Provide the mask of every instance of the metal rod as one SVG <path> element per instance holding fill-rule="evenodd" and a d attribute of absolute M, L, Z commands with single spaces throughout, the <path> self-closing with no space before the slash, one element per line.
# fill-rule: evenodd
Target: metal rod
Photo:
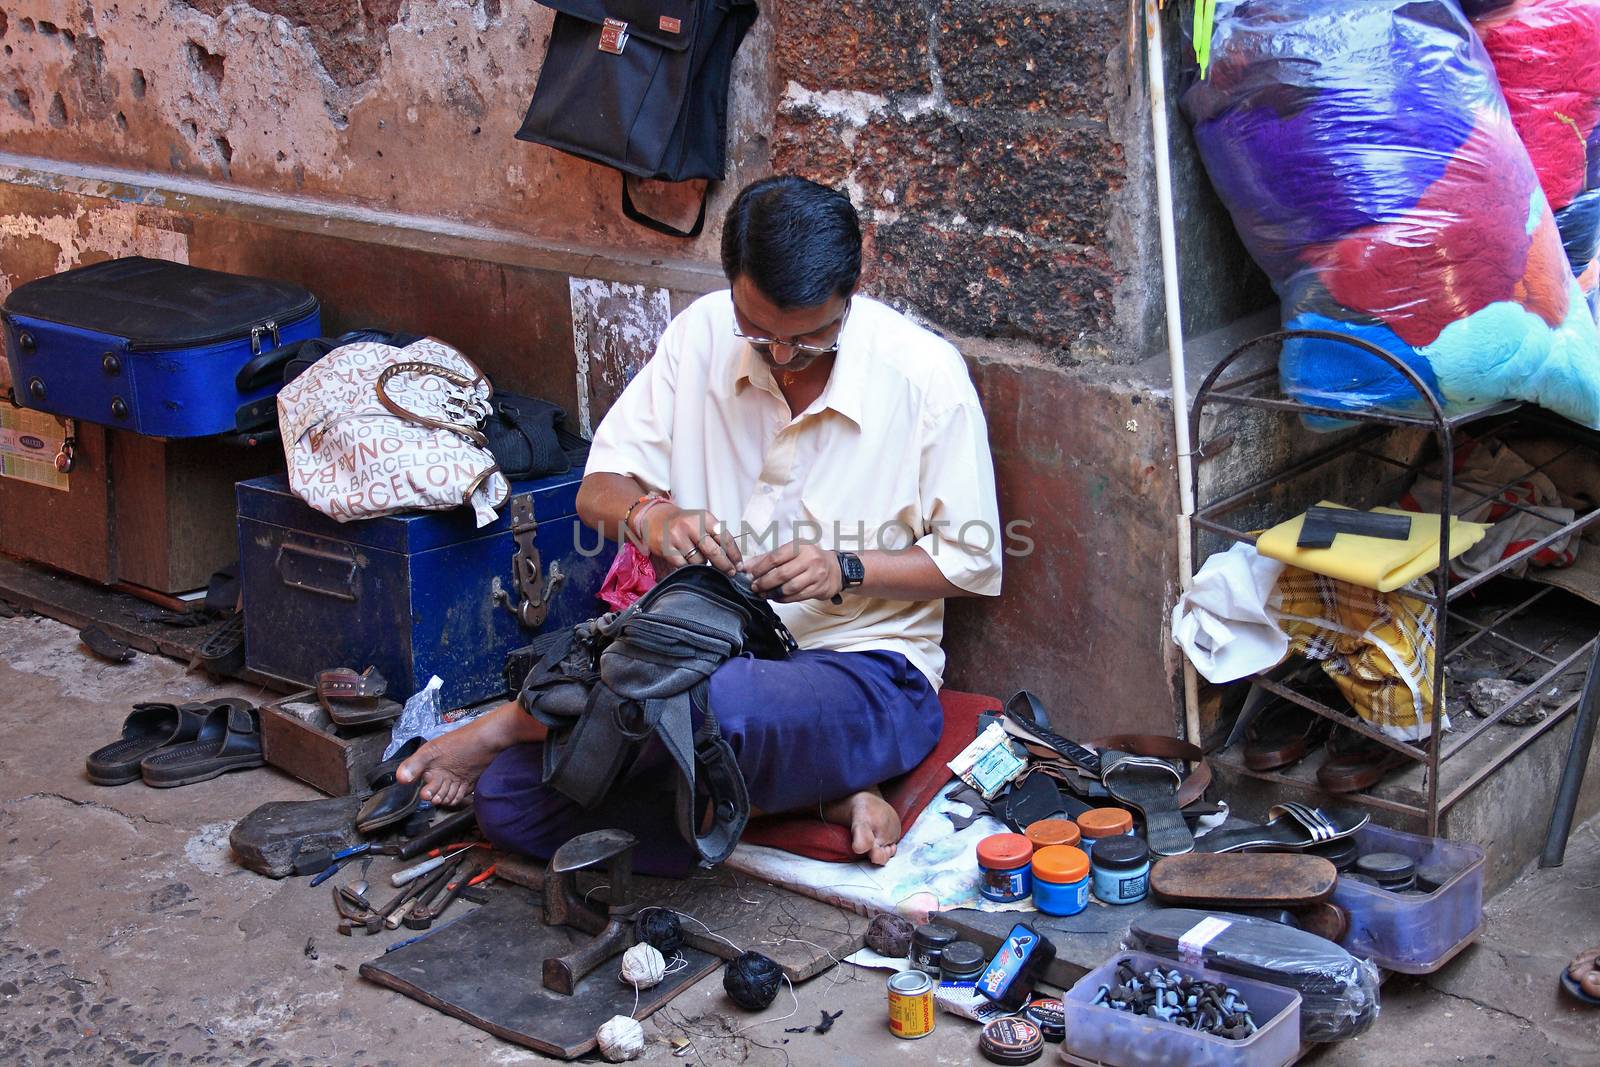
<path fill-rule="evenodd" d="M 1257 676 L 1254 681 L 1268 691 L 1351 730 L 1420 761 L 1425 758 L 1424 752 L 1419 748 L 1384 734 L 1363 720 L 1340 711 L 1263 676 Z"/>
<path fill-rule="evenodd" d="M 1600 518 L 1600 507 L 1567 524 L 1479 573 L 1456 584 L 1449 591 L 1449 599 L 1453 600 L 1488 581 L 1504 574 L 1545 547 L 1566 536 L 1583 529 Z M 1442 528 L 1441 543 L 1446 539 Z"/>
<path fill-rule="evenodd" d="M 1596 733 L 1596 722 L 1600 715 L 1600 638 L 1596 638 L 1596 655 L 1591 656 L 1572 737 L 1557 789 L 1540 864 L 1544 868 L 1562 865 L 1579 794 Z"/>
<path fill-rule="evenodd" d="M 1505 610 L 1486 626 L 1457 613 L 1452 613 L 1450 618 L 1480 630 L 1446 653 L 1448 659 L 1463 652 L 1483 637 L 1490 634 L 1505 640 L 1504 636 L 1493 632 L 1504 622 L 1532 606 L 1555 590 L 1554 586 L 1546 586 L 1521 603 Z"/>
<path fill-rule="evenodd" d="M 1349 440 L 1319 452 L 1308 458 L 1292 465 L 1276 475 L 1259 480 L 1201 509 L 1197 509 L 1197 514 L 1208 516 L 1224 515 L 1275 487 L 1306 474 L 1339 458 L 1382 436 L 1382 431 L 1373 430 L 1352 436 Z"/>
<path fill-rule="evenodd" d="M 1578 443 L 1572 443 L 1565 449 L 1531 469 L 1482 494 L 1475 496 L 1459 509 L 1458 514 L 1463 514 L 1480 504 L 1498 498 L 1502 493 L 1535 474 L 1543 471 L 1548 467 L 1566 457 L 1581 447 Z"/>
<path fill-rule="evenodd" d="M 1214 763 L 1245 776 L 1282 785 L 1305 789 L 1316 789 L 1315 783 L 1299 780 L 1278 772 L 1254 770 L 1244 765 L 1242 760 L 1235 761 L 1225 753 L 1218 753 L 1211 757 Z M 1426 809 L 1419 806 L 1372 795 L 1368 793 L 1352 793 L 1340 796 L 1340 802 L 1401 813 L 1415 817 L 1425 817 Z"/>

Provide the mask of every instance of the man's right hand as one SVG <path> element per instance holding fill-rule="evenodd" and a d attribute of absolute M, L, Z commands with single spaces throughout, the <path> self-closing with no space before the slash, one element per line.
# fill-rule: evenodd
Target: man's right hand
<path fill-rule="evenodd" d="M 732 576 L 741 568 L 742 556 L 735 540 L 718 519 L 708 511 L 683 509 L 670 501 L 664 501 L 647 508 L 635 522 L 636 532 L 641 533 L 652 554 L 666 560 L 673 568 L 691 564 L 708 563 L 726 575 Z"/>

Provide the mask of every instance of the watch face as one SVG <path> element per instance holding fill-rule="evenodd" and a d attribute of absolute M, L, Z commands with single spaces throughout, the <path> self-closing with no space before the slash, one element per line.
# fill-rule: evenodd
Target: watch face
<path fill-rule="evenodd" d="M 864 565 L 857 555 L 849 553 L 840 553 L 839 557 L 842 575 L 846 583 L 852 585 L 861 583 L 864 579 Z"/>

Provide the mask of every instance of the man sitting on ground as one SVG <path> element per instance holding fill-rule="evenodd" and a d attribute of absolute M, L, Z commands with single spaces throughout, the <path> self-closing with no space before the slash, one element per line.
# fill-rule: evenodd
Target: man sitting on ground
<path fill-rule="evenodd" d="M 766 812 L 811 811 L 850 829 L 853 851 L 880 865 L 893 856 L 902 831 L 898 817 L 876 787 L 916 766 L 939 740 L 944 602 L 948 597 L 999 594 L 1001 571 L 1000 529 L 985 421 L 963 360 L 952 346 L 883 304 L 857 294 L 861 257 L 860 222 L 846 195 L 797 177 L 774 177 L 745 187 L 726 214 L 721 261 L 731 288 L 700 298 L 670 323 L 652 359 L 628 385 L 595 434 L 577 506 L 584 523 L 620 540 L 622 530 L 647 543 L 659 569 L 705 562 L 730 575 L 743 570 L 773 602 L 802 649 L 787 662 L 734 657 L 709 678 L 709 704 L 736 755 L 755 809 Z M 642 758 L 601 807 L 586 811 L 541 781 L 542 724 L 511 702 L 424 746 L 398 770 L 401 782 L 423 779 L 422 797 L 447 808 L 464 802 L 473 791 L 481 829 L 499 847 L 545 858 L 577 833 L 619 825 L 640 837 L 640 870 L 683 868 L 691 853 L 673 823 L 671 762 Z"/>

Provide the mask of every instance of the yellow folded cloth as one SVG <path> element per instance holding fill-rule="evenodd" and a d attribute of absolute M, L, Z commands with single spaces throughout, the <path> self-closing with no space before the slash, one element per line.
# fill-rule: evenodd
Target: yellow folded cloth
<path fill-rule="evenodd" d="M 1386 593 L 1395 590 L 1432 571 L 1439 565 L 1440 516 L 1388 508 L 1375 508 L 1373 513 L 1411 517 L 1410 536 L 1404 540 L 1340 533 L 1329 548 L 1299 548 L 1297 544 L 1305 517 L 1304 513 L 1261 534 L 1256 545 L 1261 554 L 1299 568 Z M 1452 518 L 1449 536 L 1450 558 L 1454 558 L 1481 541 L 1490 526 Z M 1325 501 L 1318 506 L 1349 510 L 1343 506 Z"/>

